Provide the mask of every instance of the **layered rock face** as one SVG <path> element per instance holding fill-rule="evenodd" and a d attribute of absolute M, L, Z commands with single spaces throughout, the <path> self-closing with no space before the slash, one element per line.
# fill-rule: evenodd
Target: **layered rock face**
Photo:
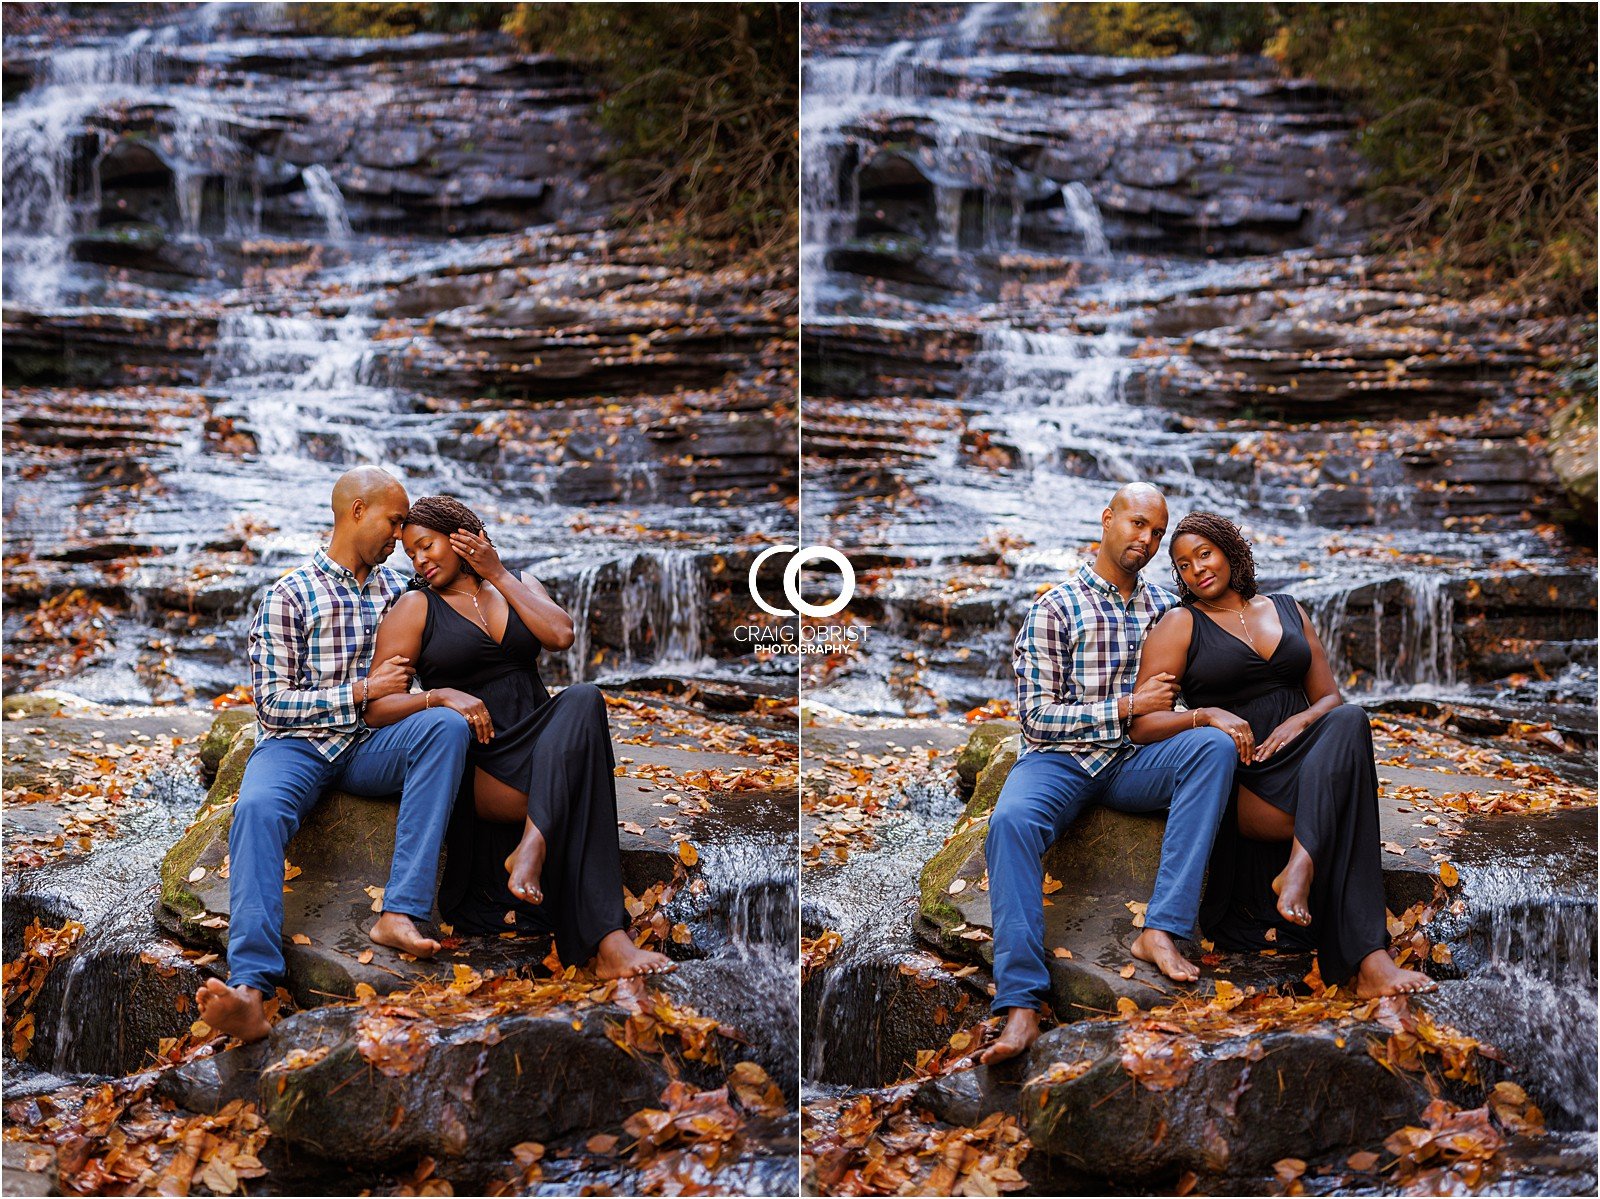
<path fill-rule="evenodd" d="M 1001 6 L 964 10 L 957 22 L 841 7 L 813 12 L 808 29 L 806 140 L 806 472 L 832 536 L 870 568 L 853 611 L 882 635 L 861 659 L 818 680 L 831 702 L 864 712 L 888 691 L 899 711 L 954 711 L 1009 693 L 1007 645 L 1033 595 L 1071 570 L 1099 536 L 1099 512 L 1119 484 L 1141 478 L 1164 488 L 1174 521 L 1190 510 L 1220 511 L 1247 526 L 1264 586 L 1299 598 L 1356 693 L 1472 686 L 1477 698 L 1523 705 L 1574 726 L 1585 723 L 1594 670 L 1592 558 L 1582 541 L 1581 413 L 1547 432 L 1585 350 L 1580 325 L 1533 302 L 1505 302 L 1444 286 L 1418 262 L 1366 253 L 1365 169 L 1354 149 L 1354 120 L 1338 98 L 1253 59 L 1096 59 L 1062 52 L 1039 16 Z M 1171 585 L 1164 555 L 1145 576 Z"/>
<path fill-rule="evenodd" d="M 52 638 L 36 618 L 10 614 L 13 684 L 76 676 L 85 694 L 108 699 L 179 698 L 233 687 L 247 618 L 262 587 L 307 555 L 325 532 L 328 487 L 347 466 L 377 461 L 401 476 L 411 495 L 456 494 L 482 512 L 509 562 L 540 576 L 580 622 L 579 642 L 551 676 L 737 674 L 758 691 L 780 686 L 731 635 L 752 612 L 739 566 L 790 529 L 794 476 L 794 274 L 704 267 L 657 232 L 612 221 L 619 196 L 593 114 L 597 88 L 578 65 L 520 51 L 507 35 L 485 34 L 347 40 L 304 36 L 281 10 L 244 6 L 223 10 L 164 9 L 153 25 L 121 12 L 61 15 L 7 38 L 7 289 L 5 319 L 10 552 L 6 588 L 15 605 L 59 604 L 54 629 L 82 627 L 71 662 L 45 651 Z"/>

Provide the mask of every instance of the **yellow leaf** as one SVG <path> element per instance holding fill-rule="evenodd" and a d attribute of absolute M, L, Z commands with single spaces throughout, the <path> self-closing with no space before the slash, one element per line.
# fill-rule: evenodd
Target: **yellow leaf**
<path fill-rule="evenodd" d="M 1439 875 L 1440 879 L 1445 887 L 1452 888 L 1459 884 L 1460 879 L 1458 870 L 1448 861 L 1440 862 Z"/>
<path fill-rule="evenodd" d="M 683 864 L 690 867 L 696 865 L 699 860 L 698 851 L 692 843 L 685 841 L 678 843 L 678 855 Z"/>
<path fill-rule="evenodd" d="M 312 944 L 312 940 L 308 935 L 301 933 L 296 933 L 291 937 L 292 942 L 299 945 L 308 945 Z"/>

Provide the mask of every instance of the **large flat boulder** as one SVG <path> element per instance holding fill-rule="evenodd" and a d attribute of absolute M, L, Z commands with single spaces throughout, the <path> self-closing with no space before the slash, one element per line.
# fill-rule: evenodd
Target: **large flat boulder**
<path fill-rule="evenodd" d="M 1164 815 L 1126 815 L 1098 807 L 1089 809 L 1045 854 L 1045 917 L 1053 1009 L 1061 1018 L 1112 1010 L 1123 996 L 1149 1008 L 1177 986 L 1131 955 L 1130 944 L 1139 931 L 1134 922 L 1153 891 L 1165 826 Z M 945 955 L 993 967 L 993 923 L 984 846 L 989 814 L 1017 757 L 1020 741 L 1015 734 L 997 736 L 989 725 L 978 726 L 958 760 L 964 770 L 978 769 L 972 796 L 944 846 L 925 866 L 920 877 L 919 935 Z M 1379 799 L 1386 904 L 1395 914 L 1433 898 L 1443 855 L 1467 869 L 1479 858 L 1490 861 L 1503 854 L 1502 842 L 1512 834 L 1560 844 L 1560 822 L 1529 822 L 1520 818 L 1482 818 L 1464 825 L 1454 836 L 1442 839 L 1412 803 Z M 1306 955 L 1225 954 L 1211 960 L 1224 963 L 1204 971 L 1196 989 L 1207 992 L 1221 973 L 1236 985 L 1271 986 L 1299 981 L 1311 965 Z M 1383 766 L 1384 787 L 1440 794 L 1507 789 L 1508 782 L 1422 767 Z"/>
<path fill-rule="evenodd" d="M 432 962 L 410 961 L 370 940 L 367 931 L 376 918 L 375 904 L 389 875 L 398 802 L 332 791 L 315 807 L 288 846 L 285 885 L 284 947 L 288 989 L 301 1006 L 314 1006 L 330 997 L 353 996 L 361 983 L 381 993 L 423 978 L 446 974 L 459 962 L 483 969 L 540 961 L 548 950 L 548 938 L 521 938 L 514 942 L 474 937 Z M 156 917 L 160 926 L 187 944 L 225 955 L 229 920 L 228 840 L 238 788 L 255 736 L 255 724 L 231 711 L 220 714 L 200 748 L 216 762 L 216 777 L 197 818 L 163 859 Z M 640 779 L 618 778 L 619 819 L 622 839 L 624 883 L 637 894 L 673 878 L 684 833 L 658 825 L 660 790 Z M 618 746 L 618 758 L 672 758 L 663 765 L 676 768 L 722 766 L 742 759 L 652 746 Z"/>

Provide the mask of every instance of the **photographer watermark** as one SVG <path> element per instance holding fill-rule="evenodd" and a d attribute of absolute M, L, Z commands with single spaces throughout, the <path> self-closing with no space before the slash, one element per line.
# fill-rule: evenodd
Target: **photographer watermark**
<path fill-rule="evenodd" d="M 814 545 L 802 548 L 793 544 L 783 544 L 766 548 L 752 561 L 748 576 L 750 594 L 755 604 L 767 614 L 782 618 L 801 616 L 814 620 L 824 620 L 844 610 L 855 593 L 856 572 L 845 555 L 830 546 Z M 758 624 L 741 624 L 734 629 L 735 639 L 756 648 L 778 653 L 836 653 L 864 642 L 867 628 L 852 624 L 808 624 L 803 621 L 774 627 Z M 823 604 L 812 604 L 800 592 L 800 572 L 810 562 L 825 562 L 837 568 L 841 576 L 839 590 L 833 599 Z M 758 574 L 766 559 L 784 552 L 793 553 L 782 574 L 783 596 L 790 607 L 775 606 L 763 595 Z"/>

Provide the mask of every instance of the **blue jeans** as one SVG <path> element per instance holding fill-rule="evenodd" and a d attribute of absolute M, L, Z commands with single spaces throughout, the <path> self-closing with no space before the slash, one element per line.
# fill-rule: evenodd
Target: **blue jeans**
<path fill-rule="evenodd" d="M 985 846 L 993 917 L 995 994 L 991 1009 L 1038 1008 L 1049 991 L 1042 896 L 1043 854 L 1091 802 L 1122 812 L 1145 813 L 1170 809 L 1156 881 L 1146 914 L 1145 926 L 1187 938 L 1195 928 L 1207 860 L 1232 789 L 1238 747 L 1223 731 L 1208 727 L 1185 731 L 1165 741 L 1140 747 L 1093 776 L 1067 752 L 1034 751 L 1022 755 L 1008 776 L 990 818 Z"/>
<path fill-rule="evenodd" d="M 366 796 L 400 796 L 394 853 L 383 902 L 384 910 L 426 920 L 431 915 L 443 838 L 463 774 L 471 733 L 465 718 L 451 709 L 432 709 L 375 730 L 330 762 L 305 738 L 279 737 L 260 740 L 250 755 L 237 798 L 230 835 L 230 916 L 228 954 L 231 985 L 247 985 L 270 997 L 285 968 L 282 946 L 284 861 L 289 840 L 329 788 Z"/>

